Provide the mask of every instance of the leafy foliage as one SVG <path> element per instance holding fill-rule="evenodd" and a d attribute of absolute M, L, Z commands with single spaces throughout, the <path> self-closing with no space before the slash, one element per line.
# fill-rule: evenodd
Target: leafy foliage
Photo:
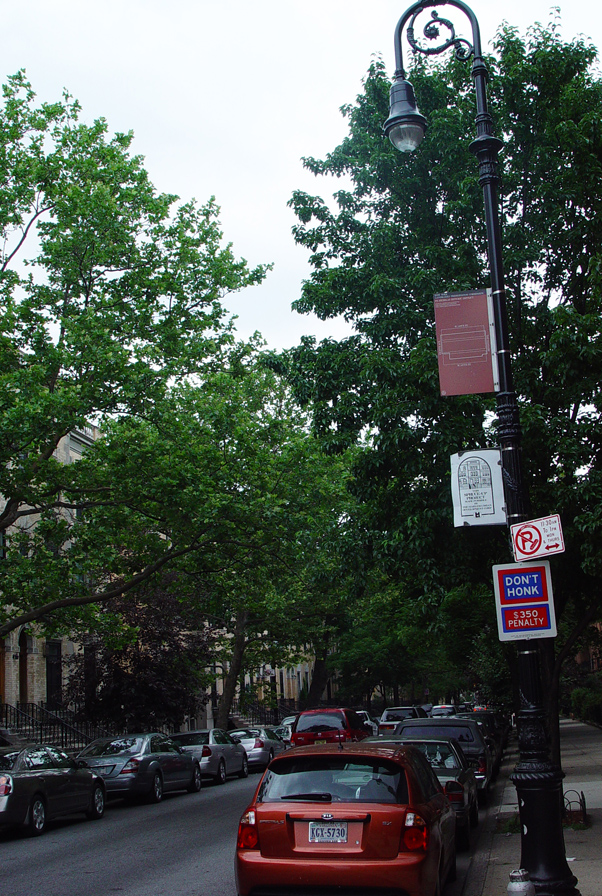
<path fill-rule="evenodd" d="M 156 585 L 141 587 L 135 595 L 113 601 L 104 636 L 98 631 L 82 633 L 83 649 L 66 660 L 69 673 L 66 700 L 80 708 L 86 720 L 96 722 L 118 731 L 136 731 L 160 728 L 179 728 L 187 715 L 195 718 L 201 696 L 210 679 L 205 670 L 209 662 L 212 644 L 212 630 L 204 624 L 199 627 L 199 616 L 195 606 L 195 597 L 175 575 L 168 574 Z"/>
<path fill-rule="evenodd" d="M 21 72 L 4 85 L 4 104 L 0 114 L 0 229 L 0 523 L 7 554 L 0 571 L 3 600 L 3 633 L 66 604 L 121 593 L 127 573 L 132 584 L 184 549 L 167 544 L 150 505 L 172 500 L 185 473 L 167 469 L 169 457 L 159 458 L 157 428 L 174 404 L 169 392 L 174 383 L 197 382 L 220 368 L 233 337 L 220 300 L 228 292 L 263 279 L 265 266 L 251 270 L 223 243 L 213 199 L 202 207 L 193 202 L 177 205 L 175 196 L 155 192 L 140 157 L 131 154 L 132 134 L 109 135 L 105 120 L 82 124 L 78 104 L 66 94 L 61 102 L 36 106 L 34 92 Z M 91 423 L 101 425 L 104 438 L 90 449 L 86 463 L 64 464 L 55 451 L 68 434 Z M 128 507 L 144 505 L 145 524 L 128 517 Z M 139 466 L 152 456 L 160 466 L 155 472 Z M 149 476 L 157 487 L 145 494 Z M 115 537 L 120 512 L 121 533 Z"/>

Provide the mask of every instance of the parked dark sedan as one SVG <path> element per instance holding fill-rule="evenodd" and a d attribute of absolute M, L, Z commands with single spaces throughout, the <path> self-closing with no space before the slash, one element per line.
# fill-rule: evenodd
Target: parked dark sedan
<path fill-rule="evenodd" d="M 191 754 L 186 752 L 170 738 L 158 733 L 126 734 L 116 738 L 103 738 L 94 740 L 77 757 L 103 778 L 108 795 L 123 796 L 146 796 L 151 802 L 160 803 L 164 792 L 182 790 L 192 793 L 200 791 L 202 781 L 199 761 Z"/>
<path fill-rule="evenodd" d="M 399 723 L 394 733 L 398 736 L 417 738 L 425 736 L 436 736 L 450 738 L 457 740 L 474 772 L 478 788 L 479 800 L 482 804 L 486 803 L 492 776 L 492 755 L 477 721 L 473 719 L 462 719 L 455 717 L 441 717 L 437 718 L 404 721 Z"/>
<path fill-rule="evenodd" d="M 456 740 L 437 736 L 425 737 L 416 737 L 393 735 L 385 735 L 380 737 L 366 739 L 366 743 L 370 741 L 377 743 L 394 743 L 402 745 L 413 745 L 424 753 L 451 803 L 456 813 L 456 837 L 458 848 L 466 850 L 470 849 L 470 829 L 478 825 L 478 790 L 474 771 Z"/>
<path fill-rule="evenodd" d="M 30 745 L 25 747 L 11 746 L 0 748 L 0 825 L 19 825 L 24 827 L 30 835 L 41 835 L 45 829 L 48 821 L 61 816 L 84 812 L 91 820 L 103 817 L 105 805 L 105 786 L 101 777 L 89 769 L 80 767 L 71 757 L 58 748 L 42 745 Z"/>

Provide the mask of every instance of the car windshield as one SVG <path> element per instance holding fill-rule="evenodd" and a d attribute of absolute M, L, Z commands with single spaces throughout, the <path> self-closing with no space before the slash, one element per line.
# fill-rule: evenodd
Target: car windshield
<path fill-rule="evenodd" d="M 0 753 L 0 770 L 4 771 L 8 771 L 14 768 L 16 761 L 20 754 L 20 750 L 11 750 L 10 752 L 6 752 Z"/>
<path fill-rule="evenodd" d="M 209 743 L 209 731 L 202 731 L 200 732 L 186 732 L 172 735 L 172 739 L 182 746 L 205 745 Z"/>
<path fill-rule="evenodd" d="M 236 737 L 241 740 L 254 738 L 260 736 L 260 733 L 258 729 L 238 729 L 227 732 L 232 737 Z"/>
<path fill-rule="evenodd" d="M 258 796 L 258 802 L 303 801 L 328 802 L 355 802 L 408 803 L 408 788 L 404 769 L 397 764 L 370 757 L 356 757 L 349 759 L 344 756 L 298 756 L 280 761 L 269 769 L 264 778 Z"/>
<path fill-rule="evenodd" d="M 144 742 L 142 738 L 132 737 L 123 737 L 108 741 L 93 742 L 81 752 L 88 756 L 108 756 L 125 754 L 126 755 L 133 755 L 142 752 Z"/>
<path fill-rule="evenodd" d="M 444 733 L 438 725 L 432 725 L 424 724 L 422 725 L 412 726 L 410 731 L 409 727 L 404 726 L 404 734 L 411 734 L 412 736 L 429 735 L 442 736 L 443 733 L 448 737 L 452 738 L 464 744 L 474 742 L 475 739 L 470 726 L 452 725 L 445 725 Z"/>
<path fill-rule="evenodd" d="M 300 715 L 297 721 L 296 732 L 318 732 L 331 730 L 335 731 L 344 730 L 344 722 L 342 714 L 338 713 L 312 713 L 307 715 Z"/>

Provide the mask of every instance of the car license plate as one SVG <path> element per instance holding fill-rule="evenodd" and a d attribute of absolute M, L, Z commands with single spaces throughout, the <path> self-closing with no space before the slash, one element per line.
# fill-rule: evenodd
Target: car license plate
<path fill-rule="evenodd" d="M 309 824 L 309 843 L 347 843 L 347 822 L 342 822 L 330 824 L 311 822 Z"/>
<path fill-rule="evenodd" d="M 316 739 L 315 742 L 315 744 L 326 744 L 326 740 L 324 739 Z"/>

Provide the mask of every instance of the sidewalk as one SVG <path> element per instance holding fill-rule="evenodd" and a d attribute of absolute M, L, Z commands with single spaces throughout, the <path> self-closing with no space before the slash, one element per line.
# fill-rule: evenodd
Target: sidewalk
<path fill-rule="evenodd" d="M 561 751 L 563 770 L 566 776 L 563 782 L 563 792 L 574 791 L 584 795 L 589 826 L 586 830 L 564 829 L 566 855 L 570 870 L 578 879 L 578 889 L 582 896 L 602 896 L 602 730 L 569 719 L 561 721 Z M 515 739 L 507 752 L 494 790 L 492 802 L 483 825 L 462 896 L 505 896 L 511 871 L 520 868 L 521 842 L 520 833 L 503 833 L 504 822 L 510 821 L 518 812 L 516 790 L 509 777 L 519 758 Z M 571 793 L 571 798 L 577 800 L 578 796 Z"/>

